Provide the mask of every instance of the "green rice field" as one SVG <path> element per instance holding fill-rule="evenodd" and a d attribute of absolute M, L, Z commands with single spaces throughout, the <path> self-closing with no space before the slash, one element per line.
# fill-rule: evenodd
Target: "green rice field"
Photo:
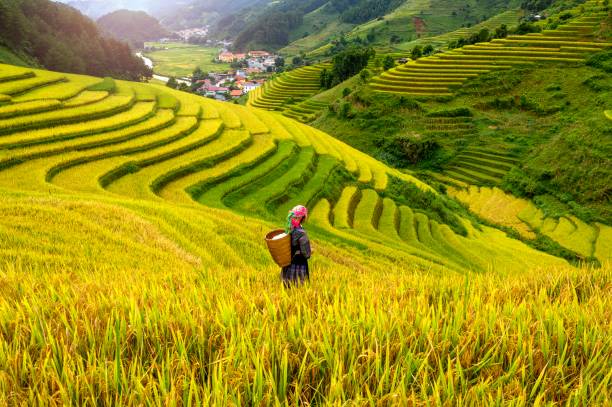
<path fill-rule="evenodd" d="M 200 67 L 205 72 L 224 72 L 230 69 L 230 64 L 213 62 L 221 50 L 215 47 L 207 47 L 182 43 L 146 43 L 146 46 L 160 48 L 164 49 L 144 53 L 144 55 L 152 60 L 154 64 L 154 70 L 156 74 L 171 77 L 185 77 L 190 76 L 196 67 Z"/>

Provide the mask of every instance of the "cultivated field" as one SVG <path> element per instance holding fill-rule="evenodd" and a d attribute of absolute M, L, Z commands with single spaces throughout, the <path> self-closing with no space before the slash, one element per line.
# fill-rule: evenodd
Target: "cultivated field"
<path fill-rule="evenodd" d="M 327 104 L 307 99 L 321 91 L 320 80 L 321 72 L 325 69 L 330 69 L 332 64 L 326 63 L 310 66 L 305 66 L 282 74 L 273 80 L 268 82 L 264 86 L 252 91 L 249 95 L 248 106 L 269 110 L 275 110 L 282 111 L 283 115 L 302 122 L 306 122 L 312 120 L 317 111 Z"/>
<path fill-rule="evenodd" d="M 326 134 L 275 112 L 217 102 L 160 86 L 99 79 L 0 65 L 0 315 L 0 404 L 116 405 L 121 404 L 217 405 L 380 404 L 604 404 L 610 401 L 612 268 L 575 267 L 479 222 L 457 206 L 454 213 L 432 211 L 430 207 L 447 205 L 438 192 L 409 174 L 393 169 Z M 283 290 L 262 238 L 268 230 L 281 225 L 288 209 L 299 202 L 312 208 L 307 228 L 314 242 L 313 283 L 298 290 Z M 412 200 L 396 193 L 397 188 L 409 191 Z"/>
<path fill-rule="evenodd" d="M 540 33 L 521 35 L 511 35 L 506 38 L 466 46 L 419 59 L 386 71 L 371 81 L 371 86 L 375 91 L 422 97 L 452 96 L 457 88 L 470 79 L 489 72 L 524 65 L 532 65 L 536 63 L 570 63 L 582 62 L 590 53 L 597 52 L 612 46 L 609 41 L 601 41 L 596 38 L 596 33 L 601 27 L 602 22 L 607 18 L 608 12 L 603 10 L 599 1 L 592 0 L 581 6 L 585 11 L 579 16 L 553 30 L 545 30 Z"/>
<path fill-rule="evenodd" d="M 215 47 L 209 47 L 179 43 L 147 43 L 146 46 L 154 46 L 161 49 L 143 54 L 154 62 L 154 70 L 156 74 L 172 77 L 186 77 L 192 74 L 196 67 L 200 67 L 205 72 L 224 72 L 230 69 L 230 65 L 226 63 L 217 63 L 212 61 L 217 57 L 220 50 Z"/>

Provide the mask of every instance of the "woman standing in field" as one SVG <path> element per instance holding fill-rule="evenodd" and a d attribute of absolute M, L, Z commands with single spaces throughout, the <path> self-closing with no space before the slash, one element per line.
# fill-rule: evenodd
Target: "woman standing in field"
<path fill-rule="evenodd" d="M 299 205 L 291 210 L 287 218 L 287 225 L 286 230 L 291 236 L 291 251 L 292 261 L 290 265 L 282 268 L 282 277 L 283 283 L 286 288 L 290 287 L 292 283 L 297 285 L 309 280 L 309 275 L 308 260 L 311 255 L 311 249 L 309 239 L 305 230 L 303 229 L 302 224 L 306 219 L 308 215 L 308 211 L 306 207 Z"/>

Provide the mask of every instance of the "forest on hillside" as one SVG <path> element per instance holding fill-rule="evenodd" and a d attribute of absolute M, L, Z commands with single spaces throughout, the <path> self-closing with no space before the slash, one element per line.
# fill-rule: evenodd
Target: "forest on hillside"
<path fill-rule="evenodd" d="M 97 20 L 97 24 L 101 28 L 103 32 L 119 40 L 126 41 L 134 48 L 143 48 L 146 41 L 154 41 L 171 35 L 167 30 L 162 27 L 157 19 L 149 15 L 143 11 L 135 11 L 123 9 L 112 12 L 101 17 Z"/>
<path fill-rule="evenodd" d="M 133 56 L 128 45 L 114 39 L 104 37 L 93 22 L 71 7 L 46 0 L 15 0 L 10 2 L 0 1 L 0 44 L 26 59 L 51 70 L 99 76 L 111 76 L 124 79 L 139 80 L 152 74 L 139 58 Z"/>

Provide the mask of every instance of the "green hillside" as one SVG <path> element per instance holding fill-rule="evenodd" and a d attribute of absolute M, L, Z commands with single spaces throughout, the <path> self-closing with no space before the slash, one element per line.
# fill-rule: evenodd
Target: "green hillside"
<path fill-rule="evenodd" d="M 599 2 L 592 1 L 585 12 L 575 19 L 554 29 L 546 29 L 539 33 L 523 35 L 510 35 L 505 38 L 494 39 L 490 42 L 482 42 L 419 59 L 397 67 L 386 72 L 372 80 L 372 88 L 378 91 L 415 96 L 450 96 L 454 89 L 469 79 L 484 73 L 542 62 L 562 62 L 571 63 L 584 61 L 588 54 L 610 47 L 612 43 L 600 37 L 598 33 L 608 14 L 608 11 L 600 11 Z"/>
<path fill-rule="evenodd" d="M 516 25 L 521 14 L 518 10 L 519 2 L 458 2 L 451 0 L 412 0 L 404 2 L 398 7 L 383 16 L 353 25 L 343 21 L 340 14 L 331 6 L 327 4 L 305 15 L 302 24 L 292 31 L 289 45 L 281 49 L 281 53 L 288 55 L 303 53 L 315 58 L 325 55 L 330 43 L 344 37 L 347 41 L 354 41 L 374 47 L 380 52 L 401 52 L 411 49 L 415 40 L 444 34 L 463 27 L 461 32 L 470 34 L 475 26 L 497 28 L 500 24 Z"/>
<path fill-rule="evenodd" d="M 595 257 L 597 236 L 608 236 L 604 230 L 612 224 L 612 210 L 608 198 L 612 172 L 609 117 L 612 83 L 610 79 L 610 17 L 603 3 L 593 1 L 563 13 L 565 23 L 538 33 L 511 36 L 460 48 L 416 60 L 389 70 L 374 78 L 366 85 L 361 78 L 355 77 L 330 90 L 292 104 L 277 106 L 286 115 L 306 122 L 393 166 L 417 172 L 422 179 L 440 183 L 440 187 L 466 191 L 474 186 L 502 188 L 505 192 L 531 201 L 535 208 L 522 215 L 514 210 L 515 204 L 511 198 L 490 221 L 513 229 L 536 241 L 544 237 L 573 252 L 579 252 L 582 258 Z M 467 204 L 487 198 L 469 194 L 463 201 Z M 261 100 L 267 96 L 265 87 L 257 96 Z M 555 24 L 556 17 L 545 24 Z M 574 232 L 587 231 L 579 237 Z M 370 72 L 376 71 L 373 60 Z M 452 40 L 450 33 L 443 41 Z M 464 196 L 457 192 L 452 196 Z"/>
<path fill-rule="evenodd" d="M 128 45 L 122 42 L 104 37 L 93 22 L 76 10 L 62 3 L 48 0 L 13 0 L 0 2 L 0 62 L 11 64 L 39 67 L 66 72 L 113 77 L 131 80 L 140 80 L 151 75 L 150 71 L 139 58 L 133 55 Z"/>

